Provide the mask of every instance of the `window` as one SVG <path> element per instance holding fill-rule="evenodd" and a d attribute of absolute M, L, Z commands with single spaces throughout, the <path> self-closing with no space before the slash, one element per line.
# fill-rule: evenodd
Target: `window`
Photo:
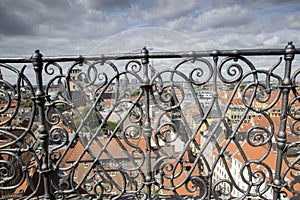
<path fill-rule="evenodd" d="M 88 168 L 89 166 L 90 165 L 86 162 L 83 163 L 84 168 Z"/>
<path fill-rule="evenodd" d="M 111 176 L 116 176 L 116 172 L 114 171 L 110 171 L 109 174 Z"/>

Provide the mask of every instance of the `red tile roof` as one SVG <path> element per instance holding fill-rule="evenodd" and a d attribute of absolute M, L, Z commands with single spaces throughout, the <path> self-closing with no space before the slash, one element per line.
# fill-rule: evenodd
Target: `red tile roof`
<path fill-rule="evenodd" d="M 241 163 L 245 163 L 248 161 L 254 161 L 252 166 L 254 171 L 255 170 L 259 169 L 261 170 L 265 170 L 266 168 L 258 162 L 259 163 L 255 164 L 258 160 L 262 160 L 262 163 L 264 163 L 268 165 L 272 171 L 273 174 L 277 166 L 276 165 L 277 155 L 272 148 L 269 152 L 265 144 L 265 146 L 257 146 L 255 147 L 251 145 L 246 141 L 239 145 L 241 145 L 240 147 L 242 148 L 242 152 L 240 152 L 237 146 L 234 142 L 230 142 L 226 149 L 229 153 Z M 284 161 L 282 164 L 282 174 L 286 168 L 287 170 L 287 165 Z M 294 179 L 290 173 L 287 173 L 286 176 L 290 181 Z M 284 191 L 286 191 L 289 197 L 292 197 L 292 193 L 290 193 L 287 189 L 283 188 Z M 299 184 L 294 186 L 296 190 L 297 189 L 300 190 L 300 186 Z M 214 151 L 213 155 L 218 156 L 219 154 L 215 151 Z M 222 144 L 223 145 L 227 144 L 225 140 Z M 231 167 L 231 163 L 229 161 L 229 167 Z M 266 181 L 270 180 L 268 179 L 270 178 L 266 177 Z M 274 178 L 272 173 L 272 175 L 270 175 Z"/>
<path fill-rule="evenodd" d="M 85 147 L 84 147 L 82 143 L 78 141 L 73 148 L 70 148 L 67 153 L 64 159 L 65 162 L 73 162 L 79 159 L 80 156 L 82 156 L 80 160 L 82 162 L 90 162 L 94 160 L 92 156 L 98 156 L 98 155 L 102 150 L 102 153 L 99 159 L 110 159 L 109 155 L 110 156 L 115 159 L 121 159 L 128 158 L 127 152 L 131 153 L 137 150 L 124 141 L 124 139 L 118 138 L 114 138 L 110 141 L 109 142 L 108 138 L 103 138 L 99 137 L 96 139 L 100 142 L 98 144 L 96 140 L 94 140 L 89 146 L 89 148 Z M 141 138 L 137 139 L 129 139 L 129 142 L 141 148 L 145 148 L 146 146 L 146 142 L 144 138 Z M 136 158 L 141 158 L 138 153 Z M 85 153 L 82 155 L 83 151 Z M 142 151 L 145 149 L 141 149 Z"/>

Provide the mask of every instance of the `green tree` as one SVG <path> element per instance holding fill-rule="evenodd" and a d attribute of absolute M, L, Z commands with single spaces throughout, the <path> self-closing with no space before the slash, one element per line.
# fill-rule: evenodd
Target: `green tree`
<path fill-rule="evenodd" d="M 22 107 L 25 108 L 31 108 L 33 103 L 32 100 L 28 100 L 30 101 L 26 101 L 23 105 Z"/>
<path fill-rule="evenodd" d="M 102 122 L 101 121 L 100 117 L 98 116 L 97 115 L 96 111 L 93 109 L 86 120 L 85 125 L 82 129 L 82 131 L 88 131 L 88 127 L 94 131 L 94 132 L 98 129 Z M 101 133 L 106 132 L 109 130 L 113 130 L 112 131 L 117 127 L 117 123 L 113 121 L 107 121 L 103 127 Z M 90 106 L 87 106 L 83 108 L 82 113 L 82 117 L 85 118 L 88 114 L 91 108 Z M 75 125 L 77 129 L 78 128 L 82 122 L 81 123 L 81 119 L 76 119 L 74 122 Z M 121 131 L 121 129 L 118 129 L 118 131 Z"/>
<path fill-rule="evenodd" d="M 91 108 L 90 106 L 85 106 L 83 109 L 81 114 L 83 119 L 85 119 L 87 117 L 88 113 L 89 115 L 85 122 L 85 125 L 82 130 L 84 131 L 88 131 L 88 129 L 87 127 L 91 128 L 93 130 L 97 129 L 100 125 L 101 123 L 100 119 L 97 115 L 95 110 L 91 110 Z M 76 127 L 78 129 L 82 122 L 81 119 L 76 119 L 74 122 L 74 123 Z M 90 109 L 91 111 L 89 114 Z"/>
<path fill-rule="evenodd" d="M 95 109 L 92 109 L 92 110 L 88 117 L 86 121 L 88 126 L 92 129 L 94 129 L 99 126 L 101 122 L 96 113 Z M 90 106 L 86 106 L 86 108 L 85 106 L 82 112 L 83 117 L 85 118 L 88 114 L 91 109 L 91 107 Z"/>
<path fill-rule="evenodd" d="M 103 130 L 104 132 L 108 130 L 108 129 L 112 131 L 115 130 L 116 126 L 117 128 L 118 123 L 113 121 L 107 121 L 106 124 L 105 128 L 103 128 Z M 121 130 L 119 127 L 117 131 L 120 132 L 121 132 Z"/>

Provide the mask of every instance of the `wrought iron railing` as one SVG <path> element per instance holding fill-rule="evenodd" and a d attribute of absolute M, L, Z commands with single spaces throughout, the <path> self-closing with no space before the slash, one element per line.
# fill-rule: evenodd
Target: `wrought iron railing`
<path fill-rule="evenodd" d="M 296 54 L 300 54 L 300 49 L 296 49 L 290 42 L 285 49 L 235 50 L 199 52 L 151 53 L 144 47 L 140 53 L 86 56 L 62 56 L 52 57 L 42 56 L 38 50 L 29 58 L 0 58 L 0 115 L 0 197 L 4 199 L 148 199 L 227 199 L 231 198 L 244 199 L 298 199 L 300 195 L 300 130 L 299 125 L 300 113 L 298 76 L 300 72 L 299 66 L 291 66 Z"/>

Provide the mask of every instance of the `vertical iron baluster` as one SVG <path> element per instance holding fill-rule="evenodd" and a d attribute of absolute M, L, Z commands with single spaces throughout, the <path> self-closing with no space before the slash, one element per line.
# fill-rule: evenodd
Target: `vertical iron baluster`
<path fill-rule="evenodd" d="M 278 133 L 276 137 L 277 152 L 277 156 L 274 183 L 273 187 L 274 193 L 273 199 L 275 200 L 279 200 L 280 198 L 280 192 L 283 185 L 281 174 L 283 157 L 283 151 L 286 145 L 287 139 L 286 129 L 288 116 L 287 117 L 288 107 L 289 95 L 291 88 L 292 84 L 291 79 L 291 65 L 294 58 L 295 48 L 295 46 L 291 43 L 293 42 L 289 42 L 285 49 L 285 53 L 284 57 L 285 61 L 285 72 L 283 81 L 282 86 L 282 103 L 280 119 L 280 128 Z"/>
<path fill-rule="evenodd" d="M 141 53 L 143 57 L 141 60 L 141 62 L 143 66 L 143 83 L 142 87 L 144 91 L 145 96 L 145 106 L 144 104 L 145 112 L 145 121 L 143 129 L 145 140 L 146 138 L 146 179 L 147 193 L 148 196 L 147 199 L 151 199 L 151 188 L 152 184 L 151 183 L 152 179 L 151 166 L 151 141 L 152 129 L 150 116 L 149 112 L 150 102 L 150 96 L 151 88 L 150 81 L 148 73 L 148 69 L 149 59 L 148 57 L 149 53 L 145 46 L 141 52 Z"/>
<path fill-rule="evenodd" d="M 44 199 L 51 199 L 49 179 L 49 166 L 48 149 L 49 141 L 48 128 L 46 123 L 45 112 L 45 102 L 46 102 L 44 89 L 43 88 L 43 84 L 42 75 L 43 65 L 42 54 L 38 51 L 40 50 L 36 50 L 34 54 L 32 56 L 32 64 L 33 64 L 36 77 L 37 88 L 36 91 L 36 99 L 35 99 L 38 110 L 39 124 L 38 130 L 39 136 L 39 140 L 41 148 L 41 170 L 44 186 Z"/>

